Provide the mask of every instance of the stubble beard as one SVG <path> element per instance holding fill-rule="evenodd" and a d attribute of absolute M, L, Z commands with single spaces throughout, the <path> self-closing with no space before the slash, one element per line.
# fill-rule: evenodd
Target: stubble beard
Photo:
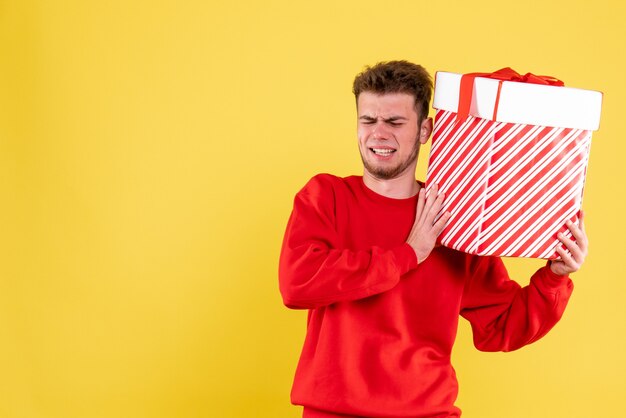
<path fill-rule="evenodd" d="M 400 162 L 396 167 L 376 167 L 369 163 L 363 154 L 363 152 L 360 152 L 363 164 L 366 171 L 376 178 L 382 180 L 390 180 L 396 178 L 402 174 L 410 165 L 416 161 L 419 153 L 420 143 L 418 139 L 416 139 L 412 152 L 406 160 Z"/>

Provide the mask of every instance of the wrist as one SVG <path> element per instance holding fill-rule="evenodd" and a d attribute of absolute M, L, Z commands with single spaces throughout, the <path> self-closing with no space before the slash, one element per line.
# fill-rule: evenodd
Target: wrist
<path fill-rule="evenodd" d="M 424 251 L 408 243 L 411 248 L 412 248 L 416 258 L 418 264 L 420 264 L 427 258 L 429 254 L 428 253 L 424 253 Z"/>
<path fill-rule="evenodd" d="M 557 260 L 548 260 L 547 265 L 551 273 L 557 276 L 567 276 L 571 273 L 570 271 L 566 271 L 564 263 Z"/>

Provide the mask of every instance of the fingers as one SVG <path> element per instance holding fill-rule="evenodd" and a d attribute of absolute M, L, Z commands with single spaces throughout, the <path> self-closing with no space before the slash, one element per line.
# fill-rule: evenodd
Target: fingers
<path fill-rule="evenodd" d="M 557 236 L 560 241 L 562 242 L 572 255 L 577 262 L 582 263 L 586 255 L 586 249 L 579 241 L 575 241 L 566 237 L 563 233 L 559 233 Z"/>
<path fill-rule="evenodd" d="M 557 274 L 566 275 L 573 272 L 577 271 L 578 269 L 574 260 L 570 254 L 564 249 L 560 246 L 556 246 L 556 251 L 559 255 L 561 259 L 559 263 L 558 261 L 553 262 L 553 266 L 558 267 L 558 270 L 556 270 Z"/>
<path fill-rule="evenodd" d="M 435 219 L 441 209 L 445 197 L 445 193 L 439 193 L 438 185 L 436 183 L 431 189 L 423 207 L 423 211 L 416 215 L 419 216 L 420 224 L 433 225 Z"/>
<path fill-rule="evenodd" d="M 584 230 L 584 225 L 581 218 L 581 225 L 577 226 L 569 220 L 565 223 L 567 227 L 570 231 L 581 249 L 586 252 L 588 242 L 586 234 Z"/>
<path fill-rule="evenodd" d="M 559 240 L 563 243 L 570 252 L 576 263 L 580 266 L 586 257 L 588 250 L 588 239 L 584 227 L 583 214 L 581 210 L 579 224 L 578 226 L 569 220 L 567 220 L 566 225 L 573 237 L 575 241 L 572 240 L 565 237 L 564 233 L 559 233 L 557 236 Z"/>
<path fill-rule="evenodd" d="M 444 193 L 440 193 L 436 198 L 432 204 L 428 212 L 427 213 L 426 222 L 429 224 L 433 224 L 437 215 L 438 215 L 443 205 L 443 202 L 445 198 L 445 194 Z"/>
<path fill-rule="evenodd" d="M 581 209 L 579 216 L 579 226 L 583 232 L 585 232 L 584 221 L 584 213 Z"/>
<path fill-rule="evenodd" d="M 407 239 L 407 243 L 413 248 L 420 263 L 426 259 L 436 245 L 437 238 L 443 230 L 447 223 L 451 215 L 447 212 L 437 219 L 437 216 L 442 208 L 445 195 L 438 192 L 438 188 L 435 184 L 430 191 L 427 198 L 424 187 L 420 190 L 417 203 L 415 221 Z"/>
<path fill-rule="evenodd" d="M 415 217 L 419 219 L 419 225 L 426 223 L 426 219 L 431 207 L 432 207 L 433 201 L 436 198 L 438 190 L 437 185 L 434 185 L 431 189 L 428 197 L 425 197 L 426 193 L 425 189 L 423 188 L 419 191 L 424 194 L 420 198 L 424 195 L 424 204 L 422 207 L 422 211 L 417 213 Z M 418 209 L 419 207 L 419 198 L 418 200 Z"/>
<path fill-rule="evenodd" d="M 451 216 L 451 212 L 446 212 L 434 223 L 433 227 L 433 231 L 437 237 L 438 237 L 445 227 L 447 223 Z"/>
<path fill-rule="evenodd" d="M 556 251 L 559 255 L 563 264 L 562 267 L 562 274 L 567 274 L 572 273 L 580 269 L 587 255 L 587 238 L 584 232 L 584 230 L 580 229 L 570 222 L 568 220 L 567 225 L 576 241 L 574 241 L 567 237 L 561 232 L 557 233 L 557 237 L 565 247 L 557 246 Z"/>

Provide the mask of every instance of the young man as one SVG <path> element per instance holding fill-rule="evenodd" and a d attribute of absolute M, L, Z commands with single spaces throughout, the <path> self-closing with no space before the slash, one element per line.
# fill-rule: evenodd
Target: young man
<path fill-rule="evenodd" d="M 435 220 L 445 197 L 434 188 L 426 199 L 422 183 L 415 181 L 415 171 L 420 145 L 426 143 L 434 125 L 427 112 L 432 91 L 431 78 L 421 66 L 404 61 L 392 61 L 369 67 L 355 78 L 353 88 L 357 103 L 359 148 L 364 168 L 363 176 L 338 177 L 322 173 L 311 179 L 297 195 L 285 235 L 280 259 L 279 280 L 284 303 L 292 309 L 309 309 L 307 332 L 292 391 L 292 403 L 304 406 L 303 417 L 459 417 L 461 411 L 454 405 L 457 395 L 457 382 L 450 358 L 460 315 L 471 322 L 476 348 L 486 351 L 511 351 L 535 341 L 547 333 L 562 316 L 573 286 L 567 275 L 577 270 L 586 257 L 587 239 L 583 227 L 567 224 L 576 240 L 558 237 L 571 254 L 559 249 L 562 260 L 552 262 L 535 273 L 525 288 L 510 279 L 500 258 L 473 256 L 436 245 L 436 239 L 450 217 L 447 213 Z"/>

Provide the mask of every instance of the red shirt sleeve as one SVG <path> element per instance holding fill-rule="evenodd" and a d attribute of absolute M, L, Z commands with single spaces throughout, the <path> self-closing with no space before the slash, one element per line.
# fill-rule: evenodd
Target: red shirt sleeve
<path fill-rule="evenodd" d="M 279 281 L 280 289 L 285 305 L 291 308 L 302 309 L 319 307 L 342 301 L 356 300 L 387 291 L 395 286 L 399 281 L 401 276 L 417 265 L 417 259 L 411 247 L 406 243 L 391 249 L 373 247 L 366 250 L 355 250 L 342 247 L 335 223 L 335 192 L 332 181 L 328 176 L 318 175 L 311 180 L 296 196 L 293 210 L 286 229 L 279 264 Z"/>
<path fill-rule="evenodd" d="M 573 284 L 569 277 L 556 275 L 547 267 L 540 268 L 531 278 L 529 285 L 524 287 L 509 279 L 505 266 L 498 257 L 478 257 L 472 268 L 471 279 L 467 282 L 463 297 L 461 315 L 470 322 L 473 330 L 474 345 L 481 351 L 512 351 L 537 340 L 546 334 L 561 318 L 573 289 Z"/>

